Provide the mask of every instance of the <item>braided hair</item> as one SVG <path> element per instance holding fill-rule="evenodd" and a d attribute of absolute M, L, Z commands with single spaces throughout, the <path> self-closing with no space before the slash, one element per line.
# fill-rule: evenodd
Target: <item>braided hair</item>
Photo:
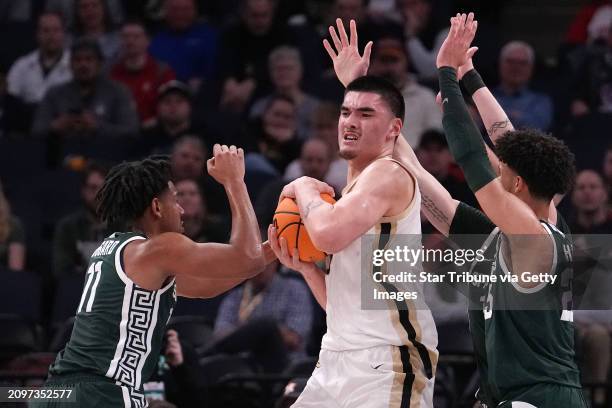
<path fill-rule="evenodd" d="M 98 215 L 102 221 L 115 228 L 124 228 L 132 226 L 133 222 L 143 215 L 153 199 L 163 193 L 168 187 L 168 183 L 171 179 L 171 167 L 167 156 L 153 156 L 140 161 L 124 162 L 112 168 L 108 174 L 102 187 L 98 193 L 96 199 L 98 204 L 97 209 Z"/>

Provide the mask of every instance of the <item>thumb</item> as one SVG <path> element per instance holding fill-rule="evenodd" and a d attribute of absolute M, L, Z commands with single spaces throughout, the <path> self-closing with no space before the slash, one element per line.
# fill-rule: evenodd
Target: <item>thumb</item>
<path fill-rule="evenodd" d="M 468 58 L 472 58 L 477 51 L 478 51 L 478 47 L 472 47 L 468 50 L 467 54 Z"/>

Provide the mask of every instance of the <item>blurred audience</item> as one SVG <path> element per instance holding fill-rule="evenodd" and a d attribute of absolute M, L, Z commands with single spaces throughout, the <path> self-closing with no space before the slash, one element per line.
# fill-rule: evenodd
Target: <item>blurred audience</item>
<path fill-rule="evenodd" d="M 583 5 L 581 9 L 575 15 L 566 34 L 565 43 L 572 45 L 584 44 L 592 41 L 597 38 L 597 35 L 602 25 L 609 24 L 610 18 L 605 22 L 602 14 L 596 19 L 594 17 L 597 13 L 610 7 L 612 0 L 595 0 Z"/>
<path fill-rule="evenodd" d="M 240 113 L 244 112 L 254 96 L 257 87 L 261 92 L 269 91 L 268 56 L 271 51 L 278 46 L 289 42 L 286 27 L 275 22 L 275 2 L 271 0 L 241 0 L 239 8 L 240 20 L 226 29 L 221 35 L 218 72 L 222 87 L 221 91 L 220 104 L 220 109 Z"/>
<path fill-rule="evenodd" d="M 608 192 L 603 178 L 600 174 L 593 170 L 583 170 L 577 174 L 573 191 L 572 192 L 571 199 L 575 214 L 569 225 L 572 234 L 612 234 L 612 214 L 608 207 Z"/>
<path fill-rule="evenodd" d="M 143 156 L 152 152 L 162 152 L 167 153 L 172 145 L 183 135 L 197 133 L 192 124 L 192 111 L 191 92 L 187 85 L 176 80 L 172 80 L 159 87 L 157 96 L 156 117 L 153 125 L 142 132 L 142 142 L 140 146 Z"/>
<path fill-rule="evenodd" d="M 408 71 L 409 63 L 408 55 L 402 45 L 401 39 L 392 37 L 383 37 L 375 43 L 369 73 L 373 75 L 381 76 L 389 80 L 401 91 L 404 98 L 406 108 L 402 133 L 412 147 L 418 146 L 422 133 L 427 129 L 437 129 L 442 130 L 442 116 L 440 108 L 436 105 L 435 95 L 430 89 L 420 85 Z"/>
<path fill-rule="evenodd" d="M 195 0 L 164 0 L 163 4 L 164 20 L 164 27 L 153 36 L 150 47 L 151 54 L 158 59 L 170 65 L 176 74 L 178 79 L 188 84 L 194 92 L 205 82 L 210 81 L 214 73 L 217 49 L 217 33 L 213 28 L 206 24 L 198 21 L 198 12 Z"/>
<path fill-rule="evenodd" d="M 20 271 L 25 268 L 26 252 L 25 232 L 21 220 L 12 214 L 10 205 L 3 191 L 2 185 L 0 182 L 0 269 L 7 268 L 11 270 Z"/>
<path fill-rule="evenodd" d="M 269 73 L 273 87 L 273 93 L 280 95 L 284 95 L 292 99 L 296 105 L 298 120 L 298 126 L 297 131 L 300 139 L 305 139 L 311 136 L 311 116 L 316 109 L 319 102 L 318 99 L 304 92 L 301 88 L 301 83 L 303 72 L 303 67 L 299 51 L 296 47 L 282 46 L 273 50 L 270 54 L 268 59 Z M 251 118 L 260 117 L 273 96 L 269 95 L 259 99 L 253 104 L 250 113 Z"/>
<path fill-rule="evenodd" d="M 603 161 L 602 170 L 602 174 L 604 178 L 607 194 L 608 192 L 608 205 L 611 210 L 612 208 L 611 203 L 612 187 L 612 143 L 606 148 Z"/>
<path fill-rule="evenodd" d="M 61 15 L 68 29 L 72 30 L 77 23 L 77 0 L 45 0 L 45 8 L 47 11 L 57 13 Z M 121 0 L 104 0 L 104 5 L 106 12 L 106 17 L 111 26 L 119 26 L 123 21 L 125 14 Z"/>
<path fill-rule="evenodd" d="M 62 138 L 67 137 L 88 137 L 115 138 L 138 134 L 138 118 L 129 92 L 120 84 L 107 78 L 102 72 L 102 55 L 98 44 L 89 40 L 79 40 L 74 43 L 71 49 L 71 68 L 73 76 L 73 80 L 67 83 L 53 87 L 49 90 L 38 107 L 32 129 L 33 134 L 45 137 L 51 135 Z"/>
<path fill-rule="evenodd" d="M 66 37 L 61 17 L 54 13 L 44 13 L 38 18 L 37 35 L 38 48 L 26 55 L 16 60 L 8 73 L 7 80 L 7 91 L 11 98 L 7 103 L 7 116 L 11 123 L 9 128 L 21 131 L 28 131 L 36 107 L 51 87 L 65 83 L 72 79 L 72 73 L 70 69 L 70 54 L 66 46 Z"/>
<path fill-rule="evenodd" d="M 535 55 L 533 48 L 527 43 L 520 41 L 511 41 L 501 49 L 499 63 L 500 84 L 492 92 L 516 128 L 534 128 L 546 131 L 551 127 L 553 116 L 553 107 L 551 99 L 545 94 L 533 91 L 528 87 L 534 71 Z"/>
<path fill-rule="evenodd" d="M 84 38 L 97 41 L 103 57 L 102 63 L 105 68 L 110 68 L 118 56 L 120 45 L 120 36 L 109 16 L 106 6 L 105 0 L 75 0 L 74 4 L 76 8 L 75 15 L 75 23 L 72 32 L 75 39 Z"/>
<path fill-rule="evenodd" d="M 184 135 L 175 142 L 172 148 L 170 157 L 173 177 L 177 181 L 188 179 L 200 180 L 205 174 L 207 150 L 202 140 L 195 136 L 191 135 Z"/>
<path fill-rule="evenodd" d="M 250 153 L 246 155 L 245 163 L 247 172 L 254 170 L 276 176 L 282 175 L 289 163 L 299 156 L 301 146 L 301 142 L 297 135 L 297 110 L 293 100 L 283 95 L 274 95 L 270 99 L 261 118 L 253 121 L 243 144 Z"/>
<path fill-rule="evenodd" d="M 574 76 L 574 99 L 571 106 L 571 113 L 575 116 L 580 116 L 591 112 L 612 113 L 612 24 L 608 24 L 604 35 L 599 39 L 590 44 L 586 47 L 585 54 Z M 609 20 L 612 21 L 612 6 L 610 6 L 610 15 Z"/>
<path fill-rule="evenodd" d="M 436 60 L 437 54 L 447 34 L 448 29 L 435 24 L 432 12 L 432 0 L 396 0 L 396 6 L 398 13 L 402 18 L 403 26 L 406 39 L 406 48 L 410 57 L 410 60 L 420 79 L 428 81 L 436 80 L 437 76 Z"/>
<path fill-rule="evenodd" d="M 202 188 L 195 179 L 185 178 L 176 182 L 177 196 L 178 201 L 184 211 L 182 218 L 184 229 L 184 234 L 195 242 L 216 242 L 223 243 L 229 240 L 230 225 L 218 216 L 213 215 L 208 213 L 207 204 L 205 198 L 202 193 Z"/>
<path fill-rule="evenodd" d="M 305 344 L 310 332 L 312 323 L 312 304 L 309 291 L 305 283 L 300 279 L 279 274 L 279 262 L 275 260 L 267 266 L 263 272 L 228 293 L 221 304 L 215 324 L 214 332 L 216 340 L 207 350 L 205 354 L 250 352 L 257 363 L 267 372 L 281 372 L 290 359 L 305 356 Z"/>
<path fill-rule="evenodd" d="M 56 279 L 75 274 L 85 274 L 89 259 L 91 255 L 104 239 L 108 235 L 113 232 L 106 224 L 100 221 L 96 213 L 96 196 L 103 184 L 107 171 L 106 167 L 95 163 L 90 163 L 84 172 L 82 181 L 81 190 L 82 208 L 66 216 L 58 222 L 53 239 L 53 272 Z"/>
<path fill-rule="evenodd" d="M 148 34 L 144 25 L 140 22 L 132 21 L 124 24 L 121 29 L 121 40 L 120 61 L 113 66 L 111 72 L 111 78 L 122 83 L 130 90 L 137 107 L 142 126 L 146 127 L 155 123 L 158 93 L 161 86 L 175 78 L 174 72 L 165 64 L 154 59 L 147 51 L 150 43 Z"/>

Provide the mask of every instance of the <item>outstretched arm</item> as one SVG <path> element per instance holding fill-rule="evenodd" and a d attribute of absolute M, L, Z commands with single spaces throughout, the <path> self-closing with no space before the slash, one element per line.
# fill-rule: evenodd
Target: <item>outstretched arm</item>
<path fill-rule="evenodd" d="M 506 234 L 541 234 L 545 232 L 532 210 L 522 201 L 504 189 L 499 178 L 495 174 L 487 157 L 485 145 L 477 128 L 469 114 L 457 80 L 456 71 L 477 50 L 469 47 L 476 31 L 476 23 L 471 12 L 466 21 L 465 15 L 452 18 L 450 32 L 438 55 L 437 63 L 444 110 L 443 123 L 450 150 L 463 171 L 469 185 L 487 216 Z"/>

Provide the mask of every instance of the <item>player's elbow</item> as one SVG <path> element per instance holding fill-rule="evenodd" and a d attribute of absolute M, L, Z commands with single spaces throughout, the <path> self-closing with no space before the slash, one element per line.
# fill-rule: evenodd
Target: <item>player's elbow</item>
<path fill-rule="evenodd" d="M 320 227 L 314 229 L 312 233 L 309 231 L 310 238 L 314 246 L 318 249 L 328 254 L 333 254 L 338 252 L 343 249 L 343 246 L 340 237 L 337 236 L 337 230 L 330 228 Z"/>

